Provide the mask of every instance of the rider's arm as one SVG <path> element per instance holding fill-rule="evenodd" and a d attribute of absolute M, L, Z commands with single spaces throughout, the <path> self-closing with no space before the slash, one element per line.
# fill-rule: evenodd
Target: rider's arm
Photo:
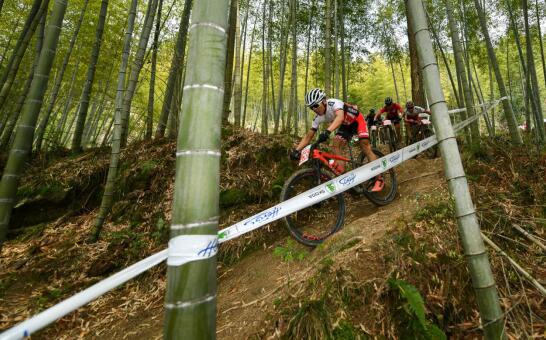
<path fill-rule="evenodd" d="M 314 136 L 316 132 L 316 130 L 310 129 L 308 132 L 302 139 L 296 148 L 296 150 L 301 151 L 304 147 L 308 145 Z"/>
<path fill-rule="evenodd" d="M 327 129 L 328 131 L 332 132 L 336 130 L 336 129 L 340 127 L 344 120 L 344 111 L 340 109 L 335 111 L 335 116 L 336 116 L 334 120 L 329 126 Z"/>
<path fill-rule="evenodd" d="M 382 107 L 374 117 L 374 121 L 378 120 L 378 119 L 382 114 L 386 112 Z"/>

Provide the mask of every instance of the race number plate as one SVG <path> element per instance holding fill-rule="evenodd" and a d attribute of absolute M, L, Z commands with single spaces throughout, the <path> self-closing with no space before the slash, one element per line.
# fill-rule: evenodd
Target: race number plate
<path fill-rule="evenodd" d="M 371 127 L 372 132 L 373 130 L 377 130 L 377 126 L 373 125 Z"/>
<path fill-rule="evenodd" d="M 302 165 L 303 164 L 307 161 L 308 161 L 310 153 L 311 145 L 308 145 L 308 146 L 303 149 L 302 148 L 300 159 L 298 166 Z"/>
<path fill-rule="evenodd" d="M 426 119 L 423 119 L 421 120 L 422 124 L 426 125 L 430 125 L 431 124 L 430 120 Z"/>
<path fill-rule="evenodd" d="M 384 120 L 383 123 L 383 125 L 388 126 L 386 125 L 391 125 L 391 121 L 389 120 Z"/>

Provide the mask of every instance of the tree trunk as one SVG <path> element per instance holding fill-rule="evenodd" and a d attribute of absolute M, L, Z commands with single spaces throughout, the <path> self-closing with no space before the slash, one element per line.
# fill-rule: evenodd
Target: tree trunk
<path fill-rule="evenodd" d="M 540 90 L 538 85 L 538 81 L 534 59 L 534 54 L 532 46 L 532 39 L 529 25 L 528 10 L 528 5 L 527 0 L 521 0 L 524 17 L 526 44 L 527 65 L 527 69 L 529 73 L 533 90 L 533 97 L 530 98 L 535 101 L 536 105 L 536 110 L 534 110 L 535 124 L 536 129 L 540 141 L 544 142 L 545 138 L 544 123 L 544 117 L 542 112 L 540 96 Z"/>
<path fill-rule="evenodd" d="M 304 94 L 307 94 L 309 87 L 308 89 L 309 67 L 310 52 L 311 40 L 311 33 L 313 20 L 312 20 L 315 7 L 315 0 L 312 0 L 312 2 L 311 6 L 309 10 L 309 18 L 307 34 L 306 58 L 305 71 L 304 90 Z"/>
<path fill-rule="evenodd" d="M 92 242 L 98 240 L 105 219 L 110 211 L 113 204 L 113 195 L 117 179 L 117 174 L 121 150 L 123 100 L 125 96 L 125 82 L 127 71 L 130 51 L 135 18 L 137 10 L 137 0 L 132 0 L 128 15 L 127 26 L 124 38 L 122 56 L 117 81 L 117 89 L 115 103 L 115 110 L 113 122 L 115 122 L 109 169 L 100 208 L 94 223 L 94 229 L 91 238 Z M 105 145 L 108 137 L 108 131 L 104 137 L 102 144 Z"/>
<path fill-rule="evenodd" d="M 541 31 L 540 20 L 541 16 L 540 15 L 540 9 L 539 5 L 538 0 L 535 0 L 536 22 L 537 20 L 537 31 L 539 39 L 539 45 L 541 56 L 541 60 L 543 69 L 543 73 L 545 85 L 546 85 L 546 64 L 544 50 L 543 43 L 543 39 Z"/>
<path fill-rule="evenodd" d="M 14 206 L 20 177 L 22 173 L 28 155 L 31 151 L 35 126 L 41 105 L 46 90 L 49 77 L 56 51 L 67 3 L 66 1 L 60 0 L 55 0 L 43 46 L 43 53 L 41 53 L 35 75 L 32 81 L 28 98 L 23 107 L 21 114 L 21 122 L 18 126 L 12 147 L 5 167 L 0 185 L 0 246 L 5 240 L 13 206 Z"/>
<path fill-rule="evenodd" d="M 504 322 L 503 313 L 500 306 L 497 289 L 485 247 L 482 240 L 479 226 L 453 129 L 450 122 L 447 105 L 442 90 L 439 70 L 434 56 L 423 5 L 422 0 L 406 0 L 406 4 L 411 13 L 413 29 L 418 47 L 419 55 L 425 76 L 427 89 L 432 103 L 431 108 L 434 116 L 433 123 L 438 138 L 449 188 L 451 195 L 454 199 L 457 222 L 462 240 L 462 244 L 468 264 L 484 331 L 486 339 L 503 339 L 505 334 L 503 328 Z"/>
<path fill-rule="evenodd" d="M 154 102 L 155 82 L 157 62 L 158 47 L 161 22 L 161 15 L 163 0 L 159 0 L 159 3 L 157 13 L 156 24 L 154 34 L 154 39 L 152 49 L 151 70 L 149 92 L 147 112 L 146 129 L 145 139 L 151 139 L 152 137 L 153 124 Z"/>
<path fill-rule="evenodd" d="M 409 15 L 409 9 L 405 6 L 406 13 L 408 42 L 410 58 L 410 66 L 412 97 L 413 102 L 417 104 L 415 105 L 425 106 L 426 101 L 422 76 L 421 71 L 419 67 L 419 62 L 413 28 L 411 15 Z"/>
<path fill-rule="evenodd" d="M 264 0 L 263 4 L 262 23 L 263 23 L 262 30 L 262 67 L 263 71 L 262 102 L 261 133 L 266 134 L 268 133 L 268 118 L 267 111 L 268 107 L 269 85 L 268 63 L 266 59 L 267 57 L 266 37 L 266 1 Z"/>
<path fill-rule="evenodd" d="M 71 80 L 67 94 L 67 98 L 64 103 L 63 112 L 61 117 L 57 123 L 57 127 L 55 128 L 51 127 L 49 131 L 48 137 L 45 139 L 49 142 L 47 147 L 51 147 L 52 144 L 59 146 L 61 143 L 62 132 L 66 123 L 71 107 L 75 83 L 79 66 L 79 59 L 78 59 L 72 73 Z"/>
<path fill-rule="evenodd" d="M 275 113 L 275 117 L 274 134 L 277 134 L 279 131 L 279 119 L 283 113 L 284 105 L 284 84 L 287 60 L 288 40 L 289 35 L 287 29 L 291 25 L 289 24 L 287 25 L 281 25 L 281 35 L 280 58 L 280 72 L 278 98 L 277 105 Z M 285 9 L 285 0 L 282 0 L 282 8 L 281 17 L 284 18 L 285 14 L 284 7 Z M 283 124 L 283 130 L 286 128 Z M 290 21 L 287 22 L 290 23 Z"/>
<path fill-rule="evenodd" d="M 489 58 L 491 61 L 495 74 L 501 97 L 507 96 L 505 87 L 500 70 L 500 68 L 491 41 L 487 27 L 484 13 L 478 0 L 474 0 L 478 15 L 480 24 L 487 48 Z M 508 126 L 512 141 L 515 144 L 522 144 L 522 139 L 518 129 L 516 121 L 510 102 L 507 100 L 502 101 L 506 121 Z"/>
<path fill-rule="evenodd" d="M 340 44 L 341 62 L 341 71 L 342 93 L 342 97 L 344 102 L 348 101 L 347 75 L 346 64 L 345 38 L 344 11 L 345 2 L 341 1 L 338 9 L 339 13 L 340 37 L 341 46 Z"/>
<path fill-rule="evenodd" d="M 325 39 L 324 53 L 325 59 L 324 70 L 325 92 L 328 97 L 332 97 L 331 80 L 332 73 L 331 70 L 331 9 L 331 0 L 325 0 L 325 9 L 324 13 L 325 27 L 325 33 L 324 31 Z"/>
<path fill-rule="evenodd" d="M 147 10 L 136 53 L 135 58 L 131 66 L 131 70 L 125 93 L 123 99 L 122 120 L 122 124 L 121 147 L 125 147 L 128 141 L 129 127 L 129 122 L 132 100 L 135 93 L 138 80 L 144 61 L 144 57 L 151 32 L 158 3 L 158 0 L 151 0 L 148 4 Z"/>
<path fill-rule="evenodd" d="M 242 41 L 243 40 L 242 35 L 240 21 L 238 17 L 236 28 L 235 58 L 234 83 L 234 120 L 235 126 L 241 126 L 241 114 L 242 92 L 242 73 L 244 69 L 244 47 Z M 246 30 L 249 9 L 248 7 L 245 13 L 243 25 L 244 25 Z M 241 58 L 241 50 L 243 50 L 243 55 Z M 246 31 L 245 33 L 245 43 L 246 41 Z"/>
<path fill-rule="evenodd" d="M 177 75 L 181 72 L 181 68 L 184 63 L 184 56 L 186 45 L 186 39 L 193 0 L 185 0 L 184 8 L 181 19 L 174 53 L 172 59 L 166 88 L 160 117 L 155 134 L 155 138 L 160 138 L 164 136 L 167 125 L 167 122 L 170 115 L 172 99 L 176 83 Z"/>
<path fill-rule="evenodd" d="M 229 11 L 229 25 L 227 42 L 225 78 L 224 83 L 224 95 L 223 108 L 222 123 L 227 125 L 231 110 L 230 108 L 232 93 L 232 83 L 235 48 L 236 32 L 238 13 L 238 1 L 232 0 Z"/>
<path fill-rule="evenodd" d="M 473 98 L 465 67 L 463 56 L 463 52 L 458 28 L 453 13 L 452 6 L 450 0 L 445 0 L 446 8 L 447 19 L 448 18 L 454 54 L 456 70 L 458 76 L 461 80 L 462 91 L 466 112 L 460 112 L 460 118 L 462 122 L 468 117 L 472 117 L 475 115 Z M 469 141 L 468 136 L 468 129 L 465 129 L 465 133 L 467 137 L 467 142 Z M 476 136 L 472 135 L 473 139 Z"/>
<path fill-rule="evenodd" d="M 82 148 L 82 138 L 88 112 L 90 99 L 93 85 L 96 67 L 102 43 L 102 38 L 106 19 L 108 4 L 109 4 L 108 0 L 102 0 L 98 23 L 95 35 L 95 39 L 87 71 L 87 77 L 80 101 L 80 109 L 77 116 L 75 129 L 71 145 L 71 150 L 74 152 L 81 152 Z"/>
<path fill-rule="evenodd" d="M 164 339 L 214 339 L 216 335 L 216 310 L 217 282 L 216 272 L 217 264 L 215 255 L 218 249 L 219 186 L 220 182 L 220 135 L 224 94 L 221 89 L 225 80 L 224 76 L 226 51 L 226 36 L 219 30 L 213 30 L 203 25 L 199 25 L 190 31 L 187 73 L 184 87 L 191 88 L 185 95 L 182 105 L 183 114 L 177 145 L 177 156 L 169 251 L 167 262 L 167 289 L 165 299 Z M 229 1 L 209 0 L 198 0 L 192 15 L 192 23 L 201 23 L 212 22 L 225 30 L 228 25 L 226 14 Z M 205 49 L 198 47 L 202 41 L 207 41 L 209 48 Z M 196 254 L 197 258 L 188 260 L 185 254 Z M 203 84 L 210 84 L 211 88 L 200 87 Z M 195 253 L 201 249 L 205 250 L 199 254 Z"/>
<path fill-rule="evenodd" d="M 249 54 L 247 71 L 246 78 L 245 92 L 242 119 L 242 126 L 245 127 L 247 114 L 246 115 L 247 110 L 248 96 L 249 85 L 250 75 L 250 71 L 252 63 L 252 56 L 253 48 L 255 33 L 255 28 L 257 21 L 257 19 L 255 19 L 252 30 L 252 32 L 250 44 L 250 49 Z"/>
<path fill-rule="evenodd" d="M 292 54 L 291 77 L 290 100 L 288 114 L 294 116 L 294 134 L 297 135 L 298 133 L 298 121 L 297 98 L 297 51 L 296 12 L 296 8 L 297 4 L 295 0 L 290 0 L 291 25 L 292 41 Z M 291 130 L 291 126 L 287 126 L 289 134 Z"/>

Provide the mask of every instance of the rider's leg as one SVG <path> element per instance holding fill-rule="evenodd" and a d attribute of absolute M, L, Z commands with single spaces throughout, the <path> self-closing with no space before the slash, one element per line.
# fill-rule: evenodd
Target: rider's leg
<path fill-rule="evenodd" d="M 359 140 L 361 148 L 363 152 L 366 156 L 369 161 L 373 161 L 377 159 L 377 157 L 373 151 L 368 138 L 363 138 Z M 375 180 L 374 186 L 371 191 L 374 192 L 378 192 L 382 190 L 384 186 L 384 183 L 382 175 L 380 175 L 376 177 L 376 182 Z"/>
<path fill-rule="evenodd" d="M 400 124 L 399 122 L 395 124 L 395 128 L 397 137 L 397 140 L 398 144 L 401 144 L 402 139 L 401 138 L 401 131 Z"/>
<path fill-rule="evenodd" d="M 343 136 L 339 134 L 339 131 L 335 136 L 333 140 L 333 149 L 335 154 L 341 156 L 345 157 L 347 155 L 344 155 L 343 151 L 347 149 L 345 147 L 347 143 L 347 142 Z M 336 160 L 335 162 L 338 166 L 337 165 L 337 170 L 340 172 L 344 172 L 345 166 L 345 162 L 340 160 Z"/>

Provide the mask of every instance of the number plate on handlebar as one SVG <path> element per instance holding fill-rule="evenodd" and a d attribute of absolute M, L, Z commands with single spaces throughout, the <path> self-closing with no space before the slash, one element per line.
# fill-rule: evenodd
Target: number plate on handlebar
<path fill-rule="evenodd" d="M 307 145 L 301 152 L 300 159 L 298 166 L 302 165 L 303 164 L 307 161 L 308 161 L 310 154 L 311 145 Z"/>
<path fill-rule="evenodd" d="M 422 124 L 426 125 L 430 125 L 431 123 L 431 121 L 427 119 L 423 119 L 421 120 Z"/>
<path fill-rule="evenodd" d="M 391 125 L 391 120 L 384 120 L 383 123 L 384 126 Z"/>

